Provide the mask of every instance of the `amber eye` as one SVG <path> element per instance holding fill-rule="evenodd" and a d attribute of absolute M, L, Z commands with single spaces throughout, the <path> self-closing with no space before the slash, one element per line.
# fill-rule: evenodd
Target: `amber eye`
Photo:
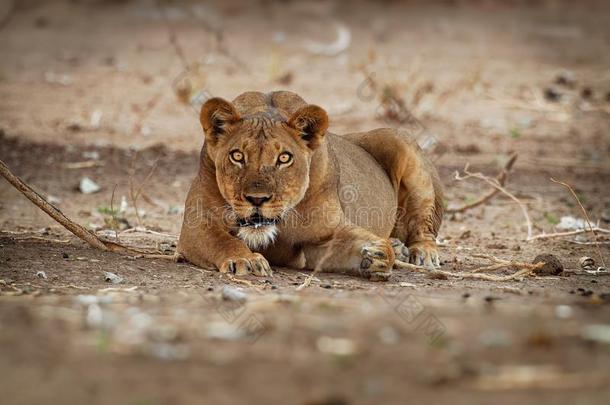
<path fill-rule="evenodd" d="M 244 157 L 243 153 L 237 150 L 235 150 L 230 153 L 230 159 L 234 162 L 238 163 L 242 163 L 244 159 Z"/>
<path fill-rule="evenodd" d="M 278 163 L 282 164 L 286 164 L 292 161 L 292 155 L 289 153 L 287 152 L 283 152 L 285 153 L 280 154 L 278 158 Z"/>

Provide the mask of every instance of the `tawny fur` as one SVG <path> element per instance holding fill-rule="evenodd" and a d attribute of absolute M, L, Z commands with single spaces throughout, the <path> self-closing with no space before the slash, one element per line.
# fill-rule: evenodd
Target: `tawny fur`
<path fill-rule="evenodd" d="M 410 249 L 412 262 L 433 266 L 439 264 L 435 240 L 441 223 L 443 204 L 440 183 L 436 171 L 414 141 L 390 128 L 339 136 L 327 132 L 328 118 L 320 107 L 309 105 L 296 94 L 288 92 L 261 93 L 249 92 L 237 97 L 232 103 L 219 99 L 211 99 L 202 107 L 201 120 L 206 139 L 201 152 L 199 171 L 193 182 L 186 201 L 184 220 L 177 251 L 195 265 L 214 265 L 222 271 L 261 273 L 261 266 L 268 268 L 268 264 L 353 272 L 367 277 L 388 276 L 394 260 L 394 252 L 389 241 L 390 236 L 401 239 Z M 257 210 L 250 202 L 254 198 L 267 199 L 258 207 L 260 215 L 279 220 L 272 230 L 241 229 L 236 219 L 249 217 Z M 277 163 L 278 155 L 287 151 L 293 156 L 288 166 Z M 232 161 L 228 156 L 236 149 L 245 156 L 243 162 Z"/>

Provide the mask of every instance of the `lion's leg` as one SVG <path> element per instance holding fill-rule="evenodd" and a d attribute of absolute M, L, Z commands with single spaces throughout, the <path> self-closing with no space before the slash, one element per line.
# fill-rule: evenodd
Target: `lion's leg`
<path fill-rule="evenodd" d="M 442 219 L 443 206 L 442 197 L 442 191 L 436 171 L 421 151 L 411 150 L 409 161 L 397 165 L 394 174 L 397 178 L 398 188 L 397 192 L 398 200 L 398 207 L 396 223 L 391 235 L 405 242 L 409 250 L 410 262 L 419 265 L 424 265 L 430 267 L 440 267 L 440 262 L 436 244 L 436 238 Z"/>
<path fill-rule="evenodd" d="M 232 273 L 238 275 L 254 274 L 260 276 L 272 275 L 272 270 L 268 262 L 263 255 L 251 251 L 244 242 L 233 236 L 220 227 L 210 227 L 188 233 L 188 228 L 183 226 L 177 250 L 186 260 L 200 267 L 208 267 L 211 263 L 222 273 Z"/>
<path fill-rule="evenodd" d="M 397 219 L 391 236 L 405 242 L 409 249 L 410 261 L 415 264 L 430 266 L 439 266 L 440 262 L 435 240 L 442 220 L 443 206 L 443 198 L 441 185 L 435 168 L 415 142 L 391 129 L 384 129 L 350 136 L 352 140 L 373 155 L 378 162 L 383 166 L 390 177 L 397 193 Z"/>
<path fill-rule="evenodd" d="M 390 241 L 380 237 L 362 228 L 354 226 L 347 226 L 336 232 L 331 240 L 323 244 L 307 245 L 303 247 L 307 267 L 313 269 L 318 268 L 322 271 L 345 271 L 352 274 L 356 274 L 375 281 L 388 279 L 395 259 L 394 251 Z"/>
<path fill-rule="evenodd" d="M 177 247 L 177 253 L 193 264 L 202 267 L 208 267 L 212 265 L 218 268 L 221 273 L 229 272 L 238 275 L 244 275 L 252 273 L 261 276 L 272 275 L 272 270 L 268 262 L 261 254 L 252 252 L 243 241 L 232 235 L 218 219 L 223 217 L 221 208 L 204 208 L 201 201 L 201 186 L 197 182 L 191 189 L 187 197 L 183 222 Z"/>

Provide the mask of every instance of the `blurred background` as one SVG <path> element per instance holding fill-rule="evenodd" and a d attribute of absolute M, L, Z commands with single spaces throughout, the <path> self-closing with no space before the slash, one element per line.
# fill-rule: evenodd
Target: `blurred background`
<path fill-rule="evenodd" d="M 471 203 L 487 190 L 480 181 L 454 181 L 454 173 L 467 164 L 493 178 L 514 154 L 518 156 L 506 187 L 528 207 L 534 234 L 583 230 L 583 214 L 573 196 L 549 177 L 570 182 L 594 223 L 604 229 L 610 220 L 610 3 L 600 0 L 295 1 L 1 0 L 0 5 L 0 159 L 71 218 L 102 235 L 171 252 L 181 223 L 185 194 L 196 171 L 203 138 L 197 111 L 206 98 L 217 96 L 230 100 L 245 91 L 291 90 L 329 111 L 330 131 L 338 134 L 391 126 L 418 140 L 440 170 L 449 209 Z M 296 403 L 321 404 L 393 402 L 408 389 L 414 399 L 428 400 L 433 393 L 462 404 L 492 398 L 485 393 L 503 393 L 507 402 L 531 398 L 531 385 L 519 386 L 519 376 L 541 375 L 552 383 L 540 393 L 555 401 L 597 403 L 608 390 L 609 281 L 581 273 L 580 257 L 592 255 L 597 266 L 609 258 L 607 233 L 594 240 L 586 234 L 527 243 L 525 218 L 513 200 L 501 196 L 477 209 L 447 214 L 440 236 L 444 270 L 457 271 L 480 264 L 472 255 L 481 252 L 529 262 L 539 253 L 554 253 L 571 276 L 502 284 L 477 281 L 434 280 L 401 272 L 384 289 L 404 299 L 405 292 L 442 323 L 442 346 L 425 344 L 419 330 L 382 304 L 378 285 L 337 275 L 319 276 L 312 289 L 298 295 L 294 290 L 306 276 L 296 271 L 279 271 L 275 279 L 244 287 L 257 304 L 250 308 L 266 331 L 255 345 L 246 344 L 215 306 L 222 287 L 227 281 L 216 273 L 160 261 L 133 261 L 87 249 L 2 180 L 0 186 L 0 338 L 4 359 L 2 387 L 16 403 L 34 403 L 51 395 L 59 403 L 158 403 L 190 402 L 201 398 L 202 390 L 219 404 L 255 398 L 274 402 L 293 394 Z M 118 274 L 124 280 L 117 287 L 108 282 L 105 270 Z M 567 384 L 569 396 L 554 388 Z"/>

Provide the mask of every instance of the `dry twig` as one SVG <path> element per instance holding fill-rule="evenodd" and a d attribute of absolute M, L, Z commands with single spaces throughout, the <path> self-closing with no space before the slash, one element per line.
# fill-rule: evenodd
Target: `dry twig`
<path fill-rule="evenodd" d="M 135 190 L 134 183 L 135 169 L 135 165 L 137 154 L 133 158 L 131 167 L 129 180 L 130 192 L 130 196 L 135 213 L 137 221 L 139 226 L 142 227 L 142 222 L 137 205 L 137 201 L 141 194 L 144 186 L 151 178 L 157 166 L 159 159 L 154 162 L 149 172 L 145 178 L 140 184 L 137 190 Z"/>
<path fill-rule="evenodd" d="M 514 201 L 518 204 L 521 210 L 526 221 L 527 229 L 527 236 L 526 240 L 530 240 L 532 237 L 532 223 L 526 208 L 525 204 L 519 200 L 516 196 L 508 191 L 499 183 L 497 179 L 492 179 L 486 176 L 481 173 L 473 173 L 469 171 L 469 166 L 467 163 L 463 171 L 464 171 L 464 177 L 458 172 L 455 173 L 455 179 L 459 181 L 468 180 L 466 179 L 475 178 L 483 181 L 504 194 Z"/>
<path fill-rule="evenodd" d="M 592 227 L 591 221 L 587 212 L 573 188 L 567 183 L 550 178 L 552 182 L 562 185 L 568 189 L 576 200 L 582 211 L 592 234 L 594 235 L 595 242 L 599 242 L 597 233 L 593 226 Z M 600 261 L 605 269 L 606 266 L 599 244 L 596 244 L 597 252 L 600 258 Z"/>
<path fill-rule="evenodd" d="M 178 238 L 178 235 L 163 233 L 155 231 L 142 227 L 136 227 L 134 228 L 130 228 L 120 232 L 119 235 L 122 235 L 130 233 L 142 233 L 154 235 L 159 236 L 176 239 Z"/>
<path fill-rule="evenodd" d="M 492 188 L 488 193 L 482 196 L 473 202 L 458 207 L 452 208 L 447 208 L 445 211 L 448 213 L 454 213 L 463 212 L 481 205 L 492 199 L 495 195 L 499 193 L 501 190 L 497 188 Z M 497 175 L 495 180 L 500 186 L 504 186 L 507 179 L 508 175 L 512 168 L 517 158 L 518 154 L 513 154 L 508 160 L 501 172 Z"/>
<path fill-rule="evenodd" d="M 461 279 L 475 279 L 489 281 L 509 281 L 519 279 L 528 275 L 544 265 L 544 263 L 538 263 L 534 264 L 511 261 L 506 260 L 487 255 L 475 255 L 474 257 L 484 258 L 493 262 L 494 264 L 473 269 L 468 272 L 457 273 L 441 270 L 418 266 L 398 260 L 395 261 L 395 267 L 401 269 L 405 269 L 419 272 L 431 275 L 439 275 L 447 277 L 451 277 Z M 512 274 L 504 276 L 500 276 L 488 274 L 482 274 L 480 272 L 498 270 L 504 268 L 517 268 L 519 270 Z"/>
<path fill-rule="evenodd" d="M 551 233 L 544 233 L 531 237 L 528 241 L 553 238 L 559 237 L 572 236 L 582 234 L 589 231 L 586 229 L 577 229 L 579 230 L 561 232 Z M 596 232 L 603 233 L 610 233 L 610 230 L 602 228 L 596 227 L 591 228 Z"/>

